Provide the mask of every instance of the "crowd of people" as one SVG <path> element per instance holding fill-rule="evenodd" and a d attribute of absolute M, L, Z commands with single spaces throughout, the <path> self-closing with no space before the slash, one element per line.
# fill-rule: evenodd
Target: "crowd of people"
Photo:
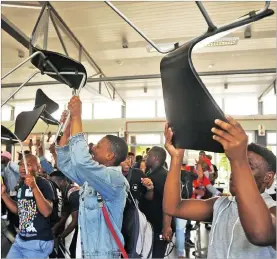
<path fill-rule="evenodd" d="M 276 202 L 265 192 L 273 183 L 276 170 L 276 156 L 266 148 L 253 143 L 247 145 L 247 136 L 241 126 L 234 119 L 227 117 L 228 123 L 219 120 L 215 121 L 216 128 L 211 129 L 214 134 L 214 140 L 219 142 L 223 147 L 231 165 L 230 194 L 226 194 L 214 187 L 218 174 L 216 166 L 211 163 L 212 157 L 201 151 L 195 165 L 189 165 L 183 149 L 177 149 L 172 144 L 173 131 L 166 124 L 165 131 L 166 143 L 164 148 L 155 146 L 146 150 L 145 156 L 128 152 L 128 146 L 124 139 L 108 134 L 96 144 L 87 144 L 83 130 L 81 116 L 81 100 L 74 95 L 68 105 L 71 116 L 70 121 L 64 133 L 55 144 L 51 144 L 50 151 L 55 161 L 54 165 L 45 159 L 41 143 L 37 143 L 36 154 L 32 154 L 31 149 L 18 157 L 19 162 L 13 162 L 10 153 L 6 151 L 1 154 L 2 189 L 2 215 L 8 218 L 10 231 L 14 234 L 15 240 L 6 258 L 121 258 L 118 242 L 122 244 L 126 241 L 121 231 L 126 200 L 130 194 L 135 200 L 139 210 L 143 213 L 153 228 L 153 241 L 152 258 L 164 258 L 166 249 L 174 234 L 176 235 L 176 249 L 179 258 L 185 258 L 185 246 L 194 247 L 190 234 L 192 230 L 198 228 L 201 221 L 211 222 L 205 226 L 210 233 L 208 252 L 208 258 L 276 258 Z M 102 208 L 106 208 L 114 231 L 112 235 Z M 167 151 L 172 159 L 168 168 L 166 163 Z M 24 166 L 23 154 L 26 158 L 27 172 Z M 64 112 L 60 122 L 65 120 Z M 116 242 L 114 234 L 119 238 Z M 192 221 L 196 222 L 194 227 Z"/>

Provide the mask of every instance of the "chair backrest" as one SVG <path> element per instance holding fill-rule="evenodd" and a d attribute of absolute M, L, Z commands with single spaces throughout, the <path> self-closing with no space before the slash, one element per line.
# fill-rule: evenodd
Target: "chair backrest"
<path fill-rule="evenodd" d="M 18 138 L 21 142 L 25 141 L 26 139 L 29 135 L 34 127 L 40 116 L 43 112 L 46 106 L 47 105 L 41 105 L 41 106 L 31 111 L 21 112 L 17 117 L 15 123 L 15 131 L 14 133 Z"/>
<path fill-rule="evenodd" d="M 226 120 L 222 111 L 213 98 L 198 75 L 193 65 L 191 57 L 193 48 L 197 45 L 203 43 L 208 44 L 208 42 L 213 41 L 218 37 L 225 35 L 236 28 L 241 27 L 253 22 L 257 21 L 274 13 L 272 10 L 268 9 L 265 12 L 242 21 L 235 22 L 212 31 L 209 31 L 197 38 L 190 41 L 164 57 L 161 61 L 160 67 L 166 116 L 168 121 L 174 132 L 174 144 L 176 147 L 196 150 L 202 150 L 214 152 L 224 152 L 223 147 L 218 143 L 212 139 L 212 135 L 211 128 L 215 126 L 214 119 Z"/>
<path fill-rule="evenodd" d="M 9 129 L 2 125 L 1 126 L 1 139 L 3 142 L 13 144 L 18 142 L 17 138 L 16 137 Z"/>
<path fill-rule="evenodd" d="M 44 104 L 46 105 L 46 107 L 44 111 L 41 115 L 40 118 L 46 123 L 52 125 L 59 125 L 59 121 L 52 117 L 51 114 L 55 112 L 55 111 L 59 109 L 59 105 L 48 97 L 41 89 L 37 89 L 34 109 L 39 107 Z"/>
<path fill-rule="evenodd" d="M 43 73 L 53 73 L 53 75 L 47 75 L 62 83 L 66 84 L 70 87 L 74 89 L 78 89 L 82 81 L 83 77 L 81 73 L 85 74 L 85 78 L 87 78 L 87 73 L 85 67 L 79 62 L 69 57 L 68 54 L 64 55 L 60 53 L 48 50 L 46 42 L 48 41 L 48 29 L 50 16 L 53 23 L 54 15 L 46 2 L 43 7 L 41 11 L 32 33 L 30 41 L 29 51 L 31 56 L 34 53 L 39 51 L 43 53 L 43 55 L 37 55 L 31 59 L 31 63 Z M 62 74 L 58 75 L 56 71 L 61 72 L 72 73 L 66 75 Z M 86 79 L 85 80 L 83 86 L 85 85 Z"/>

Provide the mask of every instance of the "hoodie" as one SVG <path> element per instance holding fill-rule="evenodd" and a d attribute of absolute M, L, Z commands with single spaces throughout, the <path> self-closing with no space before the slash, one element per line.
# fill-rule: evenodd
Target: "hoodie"
<path fill-rule="evenodd" d="M 234 197 L 221 197 L 214 203 L 213 213 L 213 217 L 212 228 L 210 232 L 208 252 L 207 259 L 220 259 L 224 258 L 228 259 L 233 258 L 247 258 L 251 259 L 270 258 L 276 258 L 276 251 L 270 246 L 264 247 L 256 246 L 249 242 L 247 238 L 240 222 L 238 211 L 237 203 Z M 275 207 L 276 203 L 267 193 L 263 193 L 262 196 L 268 208 Z"/>

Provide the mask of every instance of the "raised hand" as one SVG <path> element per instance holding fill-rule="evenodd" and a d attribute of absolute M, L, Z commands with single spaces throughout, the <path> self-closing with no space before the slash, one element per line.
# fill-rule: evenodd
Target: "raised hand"
<path fill-rule="evenodd" d="M 165 147 L 168 152 L 169 153 L 171 157 L 176 157 L 183 158 L 184 154 L 184 149 L 178 149 L 173 146 L 172 142 L 173 134 L 172 130 L 169 126 L 167 122 L 165 125 L 164 135 L 165 137 Z"/>
<path fill-rule="evenodd" d="M 213 139 L 220 143 L 223 147 L 226 155 L 230 161 L 239 160 L 247 160 L 247 153 L 248 137 L 243 129 L 239 123 L 231 117 L 230 116 L 226 116 L 228 123 L 225 122 L 220 120 L 215 120 L 215 124 L 219 126 L 222 129 L 212 128 L 212 130 L 211 130 L 214 134 Z"/>
<path fill-rule="evenodd" d="M 33 188 L 37 187 L 36 180 L 35 182 L 35 177 L 30 174 L 27 174 L 24 182 L 26 185 L 32 189 L 35 189 Z"/>
<path fill-rule="evenodd" d="M 141 178 L 141 182 L 143 185 L 144 186 L 148 189 L 146 190 L 153 190 L 154 188 L 152 180 L 149 178 Z"/>
<path fill-rule="evenodd" d="M 68 104 L 68 108 L 70 111 L 72 119 L 73 118 L 78 117 L 76 118 L 81 118 L 82 108 L 82 103 L 79 97 L 77 96 L 73 96 Z"/>

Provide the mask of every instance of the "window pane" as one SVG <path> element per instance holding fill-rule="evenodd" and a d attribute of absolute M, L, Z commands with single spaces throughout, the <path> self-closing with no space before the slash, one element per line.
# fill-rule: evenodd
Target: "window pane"
<path fill-rule="evenodd" d="M 160 134 L 136 134 L 136 144 L 138 145 L 142 144 L 143 145 L 158 145 L 156 144 L 160 145 Z M 131 143 L 130 138 L 131 140 L 131 135 L 129 135 L 129 143 Z M 132 136 L 134 136 L 133 134 Z"/>
<path fill-rule="evenodd" d="M 90 143 L 97 144 L 101 139 L 107 135 L 111 135 L 118 136 L 118 134 L 116 133 L 108 133 L 106 134 L 88 134 L 88 143 Z"/>
<path fill-rule="evenodd" d="M 229 115 L 253 115 L 258 114 L 258 102 L 256 97 L 254 96 L 246 96 L 242 97 L 236 96 L 238 97 L 231 97 L 225 98 L 225 113 Z"/>
<path fill-rule="evenodd" d="M 59 105 L 59 109 L 52 114 L 51 114 L 56 120 L 60 120 L 61 118 L 61 116 L 63 112 L 66 108 L 66 104 L 64 103 L 58 103 Z"/>
<path fill-rule="evenodd" d="M 248 144 L 253 143 L 251 142 L 255 142 L 254 139 L 254 133 L 252 132 L 246 132 L 246 133 L 248 137 Z"/>
<path fill-rule="evenodd" d="M 94 119 L 106 119 L 121 118 L 122 108 L 122 107 L 121 103 L 113 102 L 108 102 L 104 103 L 95 103 L 94 106 Z"/>
<path fill-rule="evenodd" d="M 221 109 L 222 109 L 222 103 L 223 99 L 219 97 L 213 97 L 216 102 Z"/>
<path fill-rule="evenodd" d="M 91 120 L 92 118 L 92 103 L 82 103 L 82 119 L 87 120 Z"/>
<path fill-rule="evenodd" d="M 276 145 L 277 144 L 276 141 L 277 143 L 276 137 L 276 133 L 274 132 L 268 132 L 267 135 L 267 144 L 270 145 Z"/>
<path fill-rule="evenodd" d="M 265 96 L 263 100 L 263 114 L 267 115 L 270 114 L 276 114 L 276 96 L 274 95 L 267 95 L 269 96 Z"/>
<path fill-rule="evenodd" d="M 129 118 L 151 118 L 155 117 L 155 101 L 149 100 L 145 101 L 127 101 L 126 104 L 126 117 Z"/>
<path fill-rule="evenodd" d="M 11 108 L 12 110 L 11 106 L 7 105 L 4 105 L 1 109 L 1 120 L 4 121 L 10 121 L 11 119 Z"/>
<path fill-rule="evenodd" d="M 26 104 L 19 104 L 15 105 L 14 114 L 14 118 L 15 120 L 18 115 L 19 114 L 24 111 L 29 111 L 33 110 L 34 106 L 34 104 L 30 104 L 24 103 Z"/>
<path fill-rule="evenodd" d="M 158 107 L 157 105 L 157 116 L 160 117 L 166 117 L 164 104 L 164 100 L 159 100 L 157 103 Z"/>

